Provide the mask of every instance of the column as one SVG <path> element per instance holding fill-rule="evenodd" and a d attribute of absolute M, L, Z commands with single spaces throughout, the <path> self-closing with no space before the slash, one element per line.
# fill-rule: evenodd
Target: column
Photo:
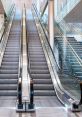
<path fill-rule="evenodd" d="M 48 19 L 49 33 L 49 41 L 52 49 L 53 49 L 54 43 L 54 0 L 49 0 L 48 3 L 48 17 L 49 15 Z"/>

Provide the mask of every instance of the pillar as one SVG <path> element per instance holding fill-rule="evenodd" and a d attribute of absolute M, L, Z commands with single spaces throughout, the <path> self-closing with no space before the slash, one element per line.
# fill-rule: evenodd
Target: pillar
<path fill-rule="evenodd" d="M 49 15 L 48 20 L 49 34 L 49 40 L 52 50 L 54 46 L 54 0 L 49 0 L 48 3 L 48 17 Z"/>

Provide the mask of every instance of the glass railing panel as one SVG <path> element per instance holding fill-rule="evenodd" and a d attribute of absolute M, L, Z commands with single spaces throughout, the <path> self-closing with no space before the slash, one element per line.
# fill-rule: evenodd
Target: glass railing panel
<path fill-rule="evenodd" d="M 80 88 L 79 84 L 81 80 L 78 78 L 76 73 L 73 68 L 74 65 L 76 65 L 80 66 L 76 57 L 74 53 L 71 51 L 73 51 L 70 47 L 70 46 L 66 40 L 66 36 L 63 36 L 65 37 L 61 37 L 63 38 L 61 39 L 57 37 L 58 38 L 54 39 L 54 48 L 53 50 L 55 58 L 56 61 L 58 66 L 59 66 L 60 70 L 57 69 L 58 75 L 60 79 L 61 83 L 65 90 L 66 90 L 78 99 L 80 99 Z M 43 27 L 45 27 L 45 30 L 49 31 L 46 29 L 47 25 L 45 26 L 43 22 Z M 78 68 L 81 69 L 82 69 L 81 67 Z"/>
<path fill-rule="evenodd" d="M 54 42 L 54 49 L 52 50 L 54 55 L 55 61 L 56 59 L 55 65 L 56 63 L 55 67 L 56 65 L 58 75 L 62 85 L 64 88 L 66 90 L 72 95 L 76 97 L 76 98 L 80 100 L 80 88 L 79 84 L 81 80 L 82 79 L 78 78 L 76 72 L 74 71 L 78 69 L 76 68 L 75 70 L 73 66 L 75 65 L 80 66 L 78 70 L 81 69 L 82 69 L 78 61 L 77 57 L 73 51 L 73 50 L 69 43 L 67 42 L 66 35 L 62 36 L 62 34 L 66 34 L 71 32 L 72 34 L 74 31 L 69 29 L 72 29 L 68 27 L 70 26 L 66 27 L 68 26 L 63 22 L 63 24 L 61 21 L 61 26 L 55 23 L 55 24 L 60 31 L 61 34 L 58 34 L 58 37 L 55 37 Z M 43 16 L 41 20 L 40 18 L 41 24 L 42 22 L 43 27 L 47 33 L 48 35 L 48 11 L 46 11 Z M 64 29 L 66 30 L 63 30 Z"/>
<path fill-rule="evenodd" d="M 60 8 L 57 12 L 56 21 L 59 22 L 73 9 L 80 1 L 81 0 L 70 0 L 64 3 L 67 3 L 61 6 L 63 7 L 60 6 Z"/>
<path fill-rule="evenodd" d="M 82 76 L 81 78 L 82 72 L 82 66 L 75 54 L 72 49 L 71 45 L 66 41 L 65 42 L 65 38 L 62 37 L 58 38 L 58 37 L 56 38 L 57 40 L 56 44 L 58 41 L 58 47 L 59 59 L 61 71 L 60 69 L 59 73 L 59 77 L 62 84 L 64 88 L 74 96 L 78 98 L 76 99 L 80 99 L 80 88 L 79 84 L 81 80 L 82 82 Z"/>

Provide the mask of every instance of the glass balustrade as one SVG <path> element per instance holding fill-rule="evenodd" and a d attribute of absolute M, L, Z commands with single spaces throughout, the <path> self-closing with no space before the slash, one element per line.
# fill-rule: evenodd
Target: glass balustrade
<path fill-rule="evenodd" d="M 69 34 L 72 35 L 70 34 L 75 34 L 77 31 L 72 28 L 68 23 L 68 25 L 63 21 L 58 24 L 59 23 L 55 23 L 55 28 L 57 27 L 59 30 L 60 31 L 57 37 L 54 38 L 54 47 L 53 51 L 56 62 L 56 63 L 59 67 L 59 69 L 57 69 L 57 72 L 62 85 L 65 90 L 67 90 L 67 91 L 78 99 L 80 100 L 80 85 L 79 85 L 82 80 L 82 61 L 80 55 L 80 53 L 79 55 L 75 48 L 77 48 L 76 45 L 74 49 L 73 45 L 69 42 L 69 38 L 67 38 L 68 33 Z M 47 33 L 48 35 L 48 12 L 47 9 L 43 16 L 40 20 L 42 23 L 43 27 Z M 77 41 L 76 44 L 77 46 Z"/>
<path fill-rule="evenodd" d="M 57 11 L 56 15 L 57 13 L 56 18 L 57 23 L 58 22 L 62 21 L 63 18 L 76 6 L 80 1 L 81 0 L 62 0 L 62 2 L 57 2 L 58 8 L 57 6 L 57 10 L 56 13 Z"/>

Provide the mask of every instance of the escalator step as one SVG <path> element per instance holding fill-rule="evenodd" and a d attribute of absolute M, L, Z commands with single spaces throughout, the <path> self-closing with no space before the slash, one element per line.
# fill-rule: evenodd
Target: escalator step
<path fill-rule="evenodd" d="M 0 79 L 10 79 L 8 80 L 13 79 L 18 79 L 18 74 L 0 74 Z"/>
<path fill-rule="evenodd" d="M 0 90 L 17 90 L 17 85 L 15 84 L 0 84 Z"/>
<path fill-rule="evenodd" d="M 56 95 L 54 90 L 34 90 L 34 96 L 55 96 Z"/>
<path fill-rule="evenodd" d="M 31 74 L 31 77 L 34 79 L 47 79 L 51 78 L 50 74 Z"/>
<path fill-rule="evenodd" d="M 30 73 L 33 74 L 45 74 L 49 73 L 49 70 L 48 69 L 44 70 L 46 69 L 39 70 L 38 68 L 37 70 L 33 69 L 35 70 L 30 70 Z"/>
<path fill-rule="evenodd" d="M 15 90 L 1 90 L 0 92 L 0 96 L 17 96 L 17 91 Z"/>
<path fill-rule="evenodd" d="M 18 72 L 18 70 L 10 70 L 12 69 L 8 70 L 9 69 L 6 70 L 0 69 L 0 74 L 17 74 Z"/>
<path fill-rule="evenodd" d="M 54 90 L 54 88 L 52 84 L 51 85 L 49 84 L 34 84 L 34 90 Z"/>
<path fill-rule="evenodd" d="M 17 84 L 18 80 L 17 82 L 17 79 L 3 79 L 5 80 L 1 79 L 0 80 L 0 84 Z"/>
<path fill-rule="evenodd" d="M 12 66 L 14 65 L 10 66 L 2 65 L 1 68 L 3 70 L 17 70 L 18 68 L 18 66 Z"/>
<path fill-rule="evenodd" d="M 34 84 L 52 84 L 52 80 L 50 79 L 33 79 Z"/>

